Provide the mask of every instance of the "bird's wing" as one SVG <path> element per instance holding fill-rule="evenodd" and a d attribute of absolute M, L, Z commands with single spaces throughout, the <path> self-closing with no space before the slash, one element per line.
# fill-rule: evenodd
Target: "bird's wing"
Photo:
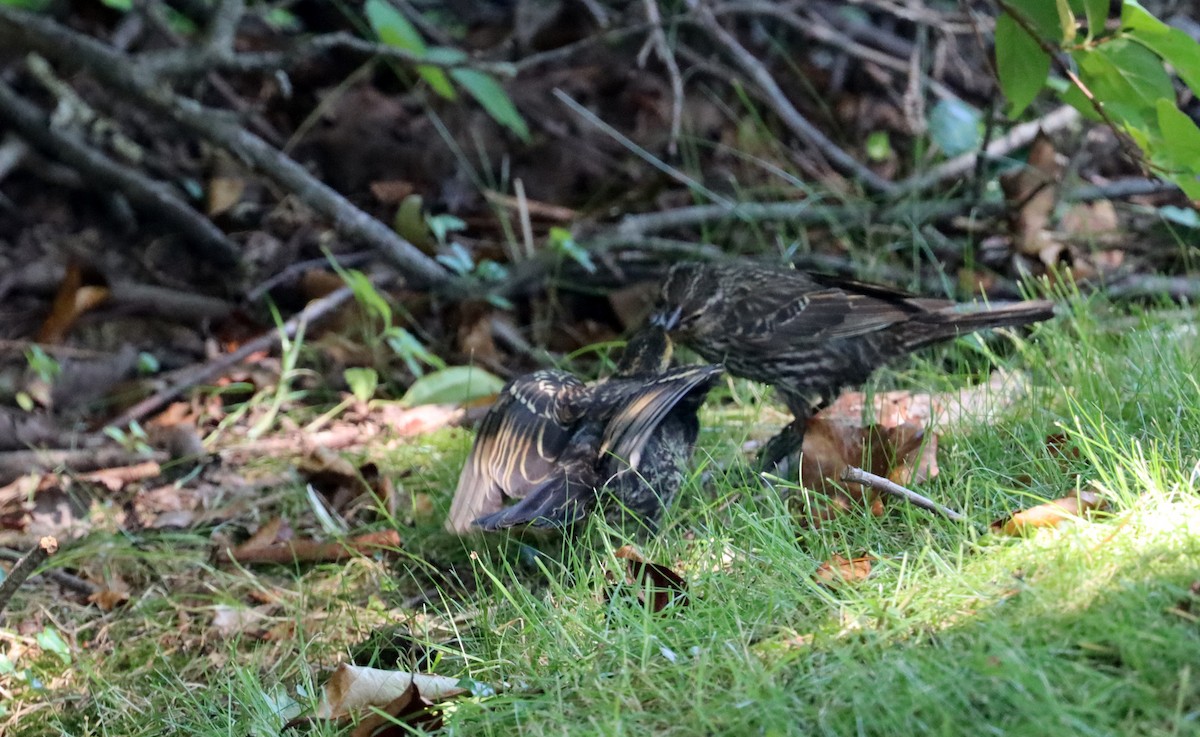
<path fill-rule="evenodd" d="M 506 499 L 525 497 L 554 477 L 560 457 L 570 441 L 572 428 L 565 409 L 571 407 L 575 398 L 580 396 L 585 387 L 578 379 L 564 372 L 547 370 L 519 377 L 508 384 L 482 421 L 473 446 L 461 473 L 446 525 L 448 530 L 460 534 L 468 532 L 476 518 L 499 511 Z"/>
<path fill-rule="evenodd" d="M 828 275 L 805 275 L 804 279 L 784 278 L 763 291 L 758 300 L 773 303 L 757 314 L 762 315 L 759 339 L 765 341 L 781 340 L 846 338 L 871 333 L 908 320 L 917 315 L 941 309 L 954 303 L 944 300 L 923 298 L 904 291 Z M 810 285 L 810 291 L 800 291 L 805 284 Z"/>
<path fill-rule="evenodd" d="M 686 397 L 695 392 L 702 392 L 696 402 L 697 406 L 722 372 L 722 367 L 714 365 L 699 365 L 675 368 L 649 380 L 623 403 L 606 425 L 600 448 L 600 457 L 609 454 L 623 461 L 635 471 L 640 463 L 642 450 L 647 440 L 667 415 Z"/>

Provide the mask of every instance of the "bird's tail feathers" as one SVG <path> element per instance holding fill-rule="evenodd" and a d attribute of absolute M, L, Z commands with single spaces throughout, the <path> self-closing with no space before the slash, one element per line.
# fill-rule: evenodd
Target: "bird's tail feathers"
<path fill-rule="evenodd" d="M 915 350 L 924 346 L 980 330 L 1021 326 L 1050 319 L 1055 316 L 1055 302 L 1048 300 L 1030 300 L 999 306 L 991 306 L 986 309 L 971 311 L 962 311 L 957 308 L 949 308 L 930 313 L 927 318 L 917 321 L 922 328 L 914 331 L 906 346 L 907 350 Z"/>
<path fill-rule="evenodd" d="M 530 491 L 525 497 L 515 504 L 474 520 L 474 525 L 485 532 L 523 526 L 538 528 L 565 528 L 587 515 L 597 502 L 594 485 L 584 480 L 572 479 L 569 474 L 556 474 Z"/>

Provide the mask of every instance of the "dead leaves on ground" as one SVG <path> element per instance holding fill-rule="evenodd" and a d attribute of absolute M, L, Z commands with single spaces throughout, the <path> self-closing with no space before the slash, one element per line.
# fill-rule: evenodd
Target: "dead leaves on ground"
<path fill-rule="evenodd" d="M 397 550 L 401 544 L 399 533 L 392 529 L 365 533 L 340 541 L 321 541 L 305 538 L 295 538 L 292 530 L 282 518 L 277 517 L 266 523 L 248 539 L 236 547 L 218 549 L 217 556 L 218 562 L 235 562 L 246 565 L 259 564 L 274 564 L 285 565 L 299 563 L 339 562 L 357 556 Z"/>
<path fill-rule="evenodd" d="M 419 732 L 426 733 L 441 729 L 442 713 L 434 707 L 438 704 L 470 693 L 459 679 L 429 674 L 381 670 L 342 663 L 323 686 L 321 699 L 313 716 L 292 721 L 283 728 L 286 735 L 293 728 L 314 720 L 334 721 L 344 725 L 360 718 L 349 737 L 399 737 Z"/>
<path fill-rule="evenodd" d="M 814 579 L 819 583 L 831 588 L 846 583 L 856 583 L 864 580 L 870 575 L 873 560 L 870 556 L 866 556 L 849 559 L 835 553 L 831 559 L 820 564 L 814 574 Z"/>
<path fill-rule="evenodd" d="M 858 467 L 902 485 L 920 483 L 938 475 L 936 432 L 975 422 L 993 422 L 998 412 L 1013 403 L 1026 392 L 1026 380 L 1022 375 L 996 372 L 986 384 L 942 394 L 916 394 L 902 390 L 874 395 L 869 406 L 866 394 L 849 391 L 807 423 L 799 478 L 803 486 L 831 500 L 829 506 L 816 510 L 816 520 L 827 518 L 865 499 L 875 514 L 883 512 L 877 493 L 854 484 L 843 484 L 838 480 L 847 467 Z M 864 425 L 864 413 L 874 418 L 874 423 Z"/>
<path fill-rule="evenodd" d="M 1022 536 L 1042 528 L 1056 527 L 1066 521 L 1083 517 L 1089 512 L 1103 510 L 1107 503 L 1096 491 L 1077 490 L 1062 498 L 1034 506 L 993 522 L 991 528 L 993 532 L 1011 536 Z"/>
<path fill-rule="evenodd" d="M 626 569 L 623 575 L 609 570 L 605 571 L 606 585 L 602 595 L 603 602 L 624 601 L 637 604 L 641 609 L 648 607 L 651 612 L 657 614 L 667 610 L 685 607 L 689 604 L 687 581 L 667 565 L 646 561 L 639 549 L 627 544 L 616 551 L 615 558 L 626 561 Z"/>

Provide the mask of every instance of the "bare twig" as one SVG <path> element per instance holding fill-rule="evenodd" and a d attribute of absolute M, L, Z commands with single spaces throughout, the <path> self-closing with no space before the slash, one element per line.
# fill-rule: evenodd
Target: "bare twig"
<path fill-rule="evenodd" d="M 846 467 L 841 476 L 842 481 L 864 485 L 887 494 L 900 498 L 920 508 L 943 515 L 953 521 L 959 522 L 968 521 L 966 517 L 955 511 L 889 480 L 856 467 Z"/>
<path fill-rule="evenodd" d="M 672 111 L 668 149 L 670 156 L 676 156 L 681 127 L 684 93 L 682 77 L 678 64 L 668 42 L 662 26 L 662 19 L 656 0 L 643 0 L 648 20 L 653 26 L 648 43 L 647 49 L 652 45 L 656 53 L 667 69 L 672 91 Z M 639 54 L 638 64 L 644 66 L 644 55 Z"/>
<path fill-rule="evenodd" d="M 363 39 L 344 32 L 335 32 L 302 40 L 283 50 L 275 51 L 232 53 L 197 53 L 197 49 L 184 49 L 158 52 L 138 58 L 140 62 L 159 76 L 184 76 L 212 70 L 217 70 L 242 73 L 274 70 L 290 67 L 317 54 L 336 49 L 387 59 L 415 66 L 428 66 L 448 69 L 469 68 L 500 77 L 513 77 L 516 73 L 516 66 L 507 62 L 479 61 L 466 56 L 431 57 L 396 47 Z"/>
<path fill-rule="evenodd" d="M 349 287 L 343 287 L 326 296 L 311 302 L 300 312 L 290 318 L 281 329 L 271 331 L 243 345 L 236 351 L 218 357 L 204 364 L 178 371 L 167 387 L 135 405 L 120 416 L 108 423 L 109 427 L 122 427 L 133 421 L 141 419 L 160 408 L 188 389 L 212 379 L 257 352 L 270 350 L 279 345 L 285 335 L 289 339 L 295 336 L 299 326 L 313 323 L 328 315 L 349 299 L 354 294 Z"/>
<path fill-rule="evenodd" d="M 1143 274 L 1131 276 L 1118 282 L 1106 286 L 1101 289 L 1102 293 L 1111 298 L 1146 298 L 1167 296 L 1175 300 L 1200 301 L 1200 277 L 1172 276 Z"/>
<path fill-rule="evenodd" d="M 167 186 L 115 161 L 71 135 L 55 128 L 37 106 L 25 100 L 4 82 L 0 80 L 0 117 L 33 146 L 79 170 L 89 186 L 104 191 L 120 191 L 135 207 L 169 222 L 178 228 L 195 250 L 196 256 L 222 267 L 230 267 L 239 263 L 239 247 L 227 238 L 224 233 L 201 214 L 190 207 Z"/>
<path fill-rule="evenodd" d="M 827 137 L 797 110 L 762 63 L 729 32 L 722 27 L 710 9 L 695 0 L 687 0 L 700 23 L 717 42 L 721 44 L 758 87 L 766 94 L 768 102 L 774 111 L 793 133 L 824 155 L 835 169 L 858 180 L 870 190 L 889 195 L 895 191 L 895 185 L 882 178 L 848 154 Z"/>
<path fill-rule="evenodd" d="M 1014 126 L 1008 132 L 992 141 L 984 151 L 984 160 L 1003 157 L 1032 142 L 1040 131 L 1050 134 L 1075 124 L 1080 118 L 1078 111 L 1073 107 L 1064 105 L 1036 120 Z M 972 169 L 980 158 L 979 152 L 972 151 L 953 158 L 924 173 L 915 175 L 897 184 L 898 192 L 908 194 L 923 192 L 937 185 L 965 174 Z"/>
<path fill-rule="evenodd" d="M 982 214 L 997 214 L 1005 208 L 1004 203 L 979 203 L 957 200 L 902 203 L 879 211 L 858 205 L 827 205 L 811 200 L 737 203 L 730 206 L 716 205 L 691 206 L 656 212 L 625 216 L 614 229 L 619 236 L 631 237 L 723 220 L 742 220 L 751 222 L 777 220 L 784 220 L 796 224 L 810 224 L 826 222 L 845 222 L 851 219 L 861 219 L 876 222 L 897 221 L 926 222 L 955 216 L 975 206 Z"/>
<path fill-rule="evenodd" d="M 135 453 L 113 444 L 106 447 L 95 447 L 64 449 L 43 449 L 19 450 L 0 452 L 0 485 L 6 484 L 26 474 L 51 472 L 57 469 L 68 468 L 74 471 L 88 471 L 119 466 L 125 466 L 148 460 L 164 463 L 170 461 L 166 453 L 156 452 L 149 456 Z M 89 439 L 89 445 L 100 440 L 93 441 Z M 113 442 L 105 437 L 106 442 Z"/>
<path fill-rule="evenodd" d="M 734 203 L 709 189 L 692 177 L 664 162 L 607 123 L 586 107 L 582 105 L 561 89 L 556 88 L 553 92 L 556 97 L 587 122 L 605 133 L 652 166 L 678 182 L 700 193 L 725 207 L 732 207 Z"/>
<path fill-rule="evenodd" d="M 86 596 L 91 596 L 99 590 L 98 586 L 74 575 L 58 569 L 48 569 L 37 575 L 43 576 L 66 588 Z M 0 548 L 0 559 L 17 561 L 24 557 L 20 552 L 6 548 Z"/>
<path fill-rule="evenodd" d="M 400 268 L 415 285 L 436 289 L 456 295 L 464 288 L 446 270 L 386 225 L 356 207 L 333 189 L 311 175 L 306 169 L 259 137 L 242 128 L 232 116 L 171 92 L 162 86 L 154 73 L 131 62 L 131 58 L 85 35 L 74 32 L 45 17 L 0 5 L 0 41 L 10 48 L 32 49 L 64 62 L 82 64 L 101 81 L 122 93 L 136 99 L 207 140 L 229 149 L 250 165 L 293 193 L 303 202 L 332 221 L 339 231 L 375 247 Z"/>
<path fill-rule="evenodd" d="M 23 582 L 52 554 L 58 550 L 57 540 L 53 537 L 48 536 L 41 538 L 38 545 L 16 563 L 0 585 L 0 613 L 3 612 L 12 597 Z"/>

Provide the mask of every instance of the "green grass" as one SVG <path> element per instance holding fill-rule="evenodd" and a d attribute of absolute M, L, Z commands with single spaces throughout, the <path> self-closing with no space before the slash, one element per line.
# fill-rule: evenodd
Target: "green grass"
<path fill-rule="evenodd" d="M 451 539 L 438 528 L 470 435 L 449 430 L 373 458 L 392 471 L 411 470 L 400 482 L 408 494 L 430 494 L 438 513 L 403 526 L 404 555 L 392 563 L 363 559 L 342 566 L 246 571 L 208 566 L 206 536 L 95 536 L 70 553 L 81 558 L 104 556 L 129 579 L 135 594 L 126 607 L 104 615 L 31 586 L 20 601 L 72 644 L 69 664 L 35 646 L 22 647 L 15 661 L 41 684 L 0 676 L 12 735 L 275 734 L 295 707 L 312 705 L 317 682 L 354 645 L 380 626 L 398 626 L 430 651 L 433 671 L 495 685 L 499 695 L 455 701 L 447 710 L 446 733 L 467 735 L 554 734 L 705 734 L 1200 735 L 1200 602 L 1188 590 L 1200 577 L 1200 349 L 1195 312 L 1173 310 L 1134 315 L 1075 299 L 1073 314 L 1035 330 L 1030 340 L 963 341 L 882 374 L 876 388 L 952 389 L 983 375 L 992 360 L 1030 372 L 1034 388 L 994 424 L 974 426 L 941 438 L 940 475 L 920 490 L 982 523 L 1078 488 L 1100 489 L 1111 505 L 1107 513 L 1022 538 L 1003 538 L 893 504 L 882 518 L 850 513 L 817 529 L 804 527 L 780 498 L 722 475 L 749 434 L 755 410 L 732 400 L 760 394 L 743 383 L 707 409 L 697 472 L 659 537 L 641 543 L 648 558 L 675 566 L 689 583 L 690 604 L 655 614 L 623 597 L 604 601 L 605 570 L 623 570 L 611 553 L 622 541 L 597 528 L 577 542 Z M 276 639 L 216 635 L 209 626 L 216 605 L 257 605 L 255 594 L 275 600 L 257 631 L 279 631 Z M 828 589 L 812 579 L 818 565 L 835 554 L 875 558 L 868 579 Z M 1063 433 L 1077 454 L 1057 455 L 1046 448 L 1047 435 Z M 429 600 L 414 606 L 409 598 L 422 590 Z M 26 642 L 9 629 L 5 642 Z M 309 733 L 334 734 L 327 724 Z"/>

